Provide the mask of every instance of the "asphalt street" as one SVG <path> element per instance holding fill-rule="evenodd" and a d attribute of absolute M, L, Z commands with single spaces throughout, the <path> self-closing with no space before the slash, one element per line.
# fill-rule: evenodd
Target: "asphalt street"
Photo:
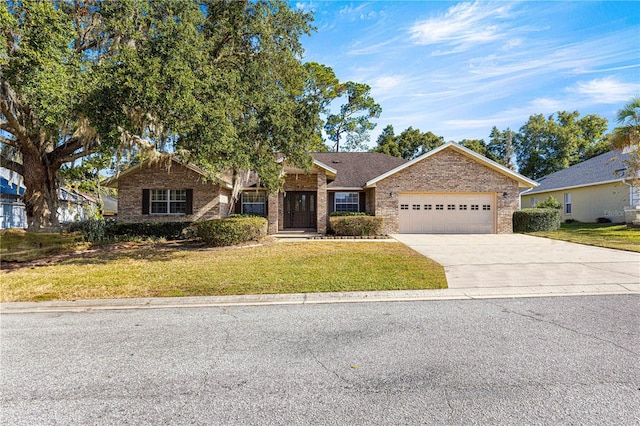
<path fill-rule="evenodd" d="M 8 425 L 89 424 L 96 425 L 133 424 L 272 424 L 276 425 L 305 424 L 521 424 L 640 425 L 640 298 L 636 295 L 599 296 L 337 304 L 170 308 L 48 313 L 5 313 L 0 315 L 1 423 Z"/>

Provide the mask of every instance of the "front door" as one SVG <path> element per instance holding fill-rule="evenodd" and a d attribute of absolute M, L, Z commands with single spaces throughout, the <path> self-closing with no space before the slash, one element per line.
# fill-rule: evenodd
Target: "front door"
<path fill-rule="evenodd" d="M 284 228 L 316 228 L 316 192 L 287 192 L 285 196 Z"/>

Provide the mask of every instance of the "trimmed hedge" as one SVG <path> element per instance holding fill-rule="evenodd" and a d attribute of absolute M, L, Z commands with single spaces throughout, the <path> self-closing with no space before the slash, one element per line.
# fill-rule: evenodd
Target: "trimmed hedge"
<path fill-rule="evenodd" d="M 334 211 L 329 213 L 330 217 L 335 217 L 354 216 L 369 216 L 369 214 L 365 212 L 345 211 Z"/>
<path fill-rule="evenodd" d="M 383 224 L 383 218 L 381 217 L 358 215 L 360 216 L 348 216 L 330 217 L 330 228 L 335 235 L 344 236 L 367 236 L 380 235 Z"/>
<path fill-rule="evenodd" d="M 513 228 L 514 232 L 526 232 L 551 231 L 559 229 L 561 221 L 560 211 L 553 208 L 529 208 L 514 212 L 513 217 Z"/>
<path fill-rule="evenodd" d="M 232 245 L 261 238 L 267 235 L 268 223 L 267 219 L 262 217 L 235 217 L 231 218 L 216 219 L 194 223 L 196 231 L 196 235 L 202 239 L 206 244 L 218 247 Z"/>
<path fill-rule="evenodd" d="M 101 243 L 116 241 L 125 241 L 132 238 L 163 238 L 167 240 L 177 240 L 189 237 L 188 229 L 192 222 L 169 222 L 147 223 L 119 223 L 111 221 L 97 220 L 92 219 L 80 222 L 72 222 L 65 227 L 65 232 L 80 232 L 86 242 Z"/>
<path fill-rule="evenodd" d="M 151 238 L 164 238 L 168 240 L 177 240 L 186 238 L 188 234 L 187 230 L 192 223 L 193 222 L 156 222 L 154 223 L 116 223 L 112 230 L 112 234 L 116 236 L 142 237 Z"/>

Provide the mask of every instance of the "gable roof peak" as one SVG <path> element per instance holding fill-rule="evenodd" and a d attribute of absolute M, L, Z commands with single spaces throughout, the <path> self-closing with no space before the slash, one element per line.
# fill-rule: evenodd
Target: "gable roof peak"
<path fill-rule="evenodd" d="M 454 150 L 463 155 L 515 180 L 519 183 L 519 187 L 524 188 L 533 188 L 539 185 L 538 183 L 528 178 L 469 149 L 455 142 L 448 142 L 414 159 L 367 182 L 365 187 L 373 187 L 378 182 L 400 171 L 437 154 L 438 153 L 450 149 Z"/>

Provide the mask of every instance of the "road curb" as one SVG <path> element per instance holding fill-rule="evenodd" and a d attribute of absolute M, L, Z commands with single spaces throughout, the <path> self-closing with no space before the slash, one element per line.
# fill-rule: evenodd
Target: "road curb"
<path fill-rule="evenodd" d="M 273 305 L 333 304 L 342 303 L 402 302 L 520 298 L 571 296 L 619 295 L 640 295 L 640 285 L 618 284 L 601 284 L 603 285 L 514 287 L 478 288 L 430 290 L 410 290 L 359 292 L 311 293 L 223 296 L 191 297 L 113 299 L 36 302 L 16 302 L 0 303 L 0 314 L 71 312 L 85 312 L 109 310 L 215 307 Z"/>

